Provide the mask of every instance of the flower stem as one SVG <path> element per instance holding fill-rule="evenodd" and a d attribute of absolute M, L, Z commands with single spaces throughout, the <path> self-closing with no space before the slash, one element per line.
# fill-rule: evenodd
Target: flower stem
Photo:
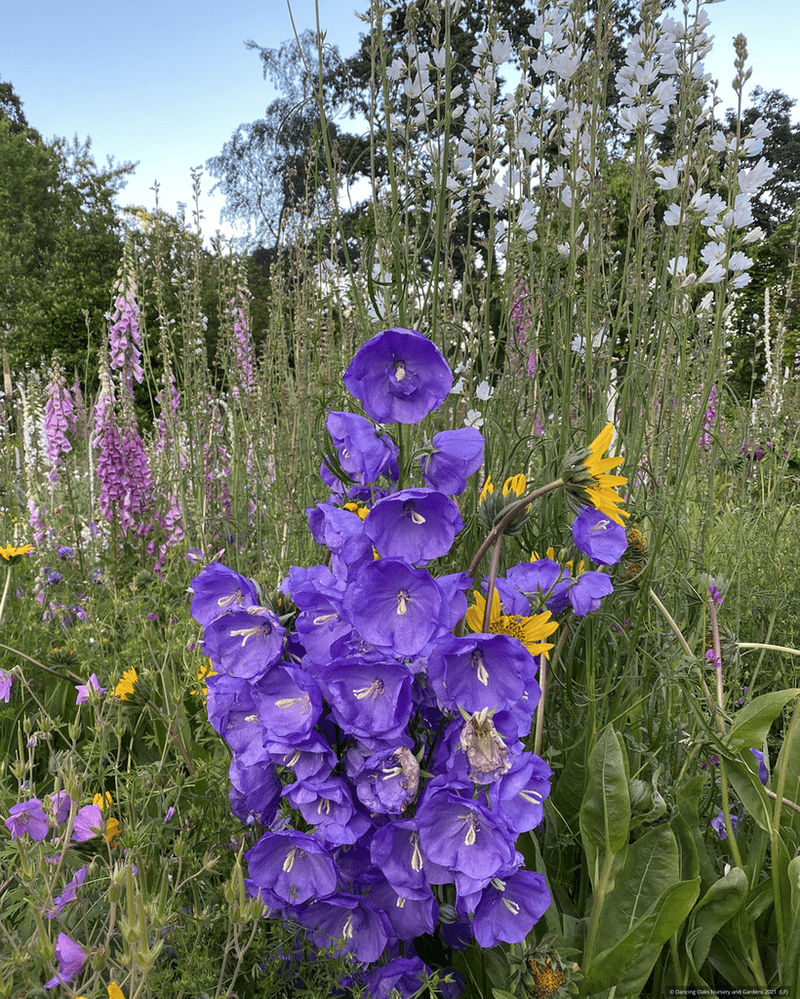
<path fill-rule="evenodd" d="M 491 530 L 480 546 L 467 570 L 468 575 L 474 575 L 489 548 L 504 531 L 520 510 L 546 494 L 564 486 L 564 480 L 559 478 L 535 490 L 524 497 L 508 509 L 507 513 L 503 517 Z"/>
<path fill-rule="evenodd" d="M 2 622 L 3 613 L 10 585 L 12 568 L 10 563 L 7 567 L 7 571 L 5 583 L 2 595 L 0 599 L 0 625 Z"/>

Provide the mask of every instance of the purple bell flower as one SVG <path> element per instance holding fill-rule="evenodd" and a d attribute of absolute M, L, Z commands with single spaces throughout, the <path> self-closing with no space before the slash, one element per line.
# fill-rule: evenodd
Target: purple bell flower
<path fill-rule="evenodd" d="M 328 850 L 315 837 L 293 830 L 278 833 L 265 833 L 251 849 L 245 853 L 250 879 L 273 900 L 272 904 L 278 909 L 288 905 L 297 905 L 330 895 L 335 889 L 339 871 Z"/>
<path fill-rule="evenodd" d="M 345 579 L 361 565 L 373 559 L 372 545 L 364 531 L 364 524 L 356 514 L 328 503 L 320 503 L 314 508 L 308 508 L 306 512 L 312 536 L 317 543 L 328 548 L 334 557 L 332 561 L 334 575 Z"/>
<path fill-rule="evenodd" d="M 275 614 L 267 608 L 254 606 L 230 611 L 208 624 L 204 630 L 204 653 L 212 658 L 216 672 L 254 681 L 264 676 L 270 667 L 279 660 L 283 651 L 284 630 Z"/>
<path fill-rule="evenodd" d="M 426 489 L 411 488 L 383 497 L 371 510 L 364 524 L 366 535 L 382 556 L 403 558 L 407 563 L 420 566 L 448 552 L 456 535 L 462 530 L 464 525 L 455 502 L 442 493 Z"/>
<path fill-rule="evenodd" d="M 385 878 L 381 878 L 378 882 L 370 886 L 365 894 L 369 901 L 385 914 L 390 924 L 392 933 L 392 943 L 396 940 L 410 941 L 423 934 L 433 933 L 436 925 L 438 913 L 438 904 L 432 893 L 427 899 L 408 899 L 398 894 Z"/>
<path fill-rule="evenodd" d="M 613 590 L 613 585 L 608 575 L 599 571 L 588 571 L 580 574 L 570 587 L 567 595 L 575 616 L 583 616 L 599 608 L 603 596 L 610 594 Z"/>
<path fill-rule="evenodd" d="M 431 969 L 418 957 L 396 957 L 384 964 L 373 969 L 364 981 L 368 999 L 394 999 L 398 995 L 403 999 L 410 999 L 418 993 Z"/>
<path fill-rule="evenodd" d="M 391 935 L 391 927 L 386 916 L 366 899 L 354 894 L 339 892 L 295 911 L 298 922 L 307 927 L 314 944 L 319 948 L 329 948 L 342 941 L 343 952 L 352 954 L 358 962 L 367 964 L 376 961 L 384 951 Z"/>
<path fill-rule="evenodd" d="M 238 757 L 234 755 L 229 768 L 229 778 L 232 786 L 228 796 L 233 814 L 245 825 L 252 825 L 256 822 L 263 826 L 269 825 L 276 815 L 281 794 L 282 786 L 273 763 L 262 761 L 246 764 Z"/>
<path fill-rule="evenodd" d="M 487 886 L 492 878 L 500 876 L 515 864 L 516 852 L 514 843 L 515 837 L 508 828 L 478 802 L 439 787 L 424 797 L 418 808 L 416 818 L 419 830 L 420 846 L 425 857 L 448 872 L 447 881 L 454 881 L 460 894 L 477 891 Z M 428 878 L 437 883 L 439 878 L 428 871 Z"/>
<path fill-rule="evenodd" d="M 627 537 L 625 528 L 610 519 L 600 511 L 592 508 L 586 508 L 581 511 L 572 523 L 572 537 L 577 548 L 599 565 L 612 565 L 618 562 L 628 545 Z"/>
<path fill-rule="evenodd" d="M 389 329 L 378 334 L 366 342 L 356 353 L 343 377 L 344 385 L 362 404 L 367 415 L 377 423 L 399 422 L 406 424 L 415 424 L 441 405 L 452 387 L 452 371 L 436 346 L 418 331 L 403 329 Z"/>
<path fill-rule="evenodd" d="M 435 580 L 423 569 L 415 569 L 400 558 L 382 558 L 361 566 L 348 590 L 344 606 L 345 614 L 362 637 L 377 648 L 387 650 L 398 656 L 416 656 L 433 640 L 439 638 L 449 630 L 449 604 L 444 593 Z"/>
<path fill-rule="evenodd" d="M 537 662 L 521 642 L 507 635 L 480 633 L 463 637 L 447 636 L 433 649 L 428 662 L 428 678 L 444 708 L 453 712 L 461 708 L 471 715 L 485 708 L 499 711 L 510 709 L 524 699 L 531 714 L 538 701 L 540 691 L 534 678 L 538 669 Z"/>
<path fill-rule="evenodd" d="M 336 846 L 355 843 L 372 825 L 366 814 L 357 810 L 352 798 L 349 784 L 341 777 L 329 776 L 322 779 L 314 777 L 288 785 L 283 792 L 284 797 L 300 812 L 306 822 L 316 827 L 317 838 L 328 845 Z"/>
<path fill-rule="evenodd" d="M 449 496 L 458 495 L 466 489 L 466 480 L 481 467 L 483 461 L 484 439 L 479 430 L 473 427 L 464 427 L 454 430 L 441 432 L 432 439 L 433 454 L 424 456 L 421 460 L 423 478 L 427 485 Z"/>
<path fill-rule="evenodd" d="M 413 709 L 411 690 L 411 675 L 405 666 L 392 662 L 356 662 L 349 660 L 336 660 L 321 671 L 320 684 L 330 705 L 334 719 L 344 732 L 369 744 L 374 738 L 399 740 L 405 731 Z"/>
<path fill-rule="evenodd" d="M 521 943 L 551 904 L 551 898 L 543 875 L 532 871 L 520 870 L 506 878 L 495 879 L 485 888 L 473 916 L 472 931 L 479 946 L 485 948 L 495 947 L 502 942 Z"/>
<path fill-rule="evenodd" d="M 329 411 L 325 424 L 336 448 L 342 469 L 353 478 L 359 478 L 364 484 L 374 482 L 380 475 L 388 470 L 396 460 L 397 448 L 386 436 L 380 436 L 370 422 L 357 414 Z"/>
<path fill-rule="evenodd" d="M 213 621 L 229 611 L 245 608 L 256 605 L 258 601 L 256 587 L 251 581 L 233 570 L 217 562 L 212 562 L 202 570 L 200 574 L 192 580 L 193 599 L 191 605 L 191 613 L 194 619 L 205 628 Z"/>
<path fill-rule="evenodd" d="M 520 834 L 531 830 L 539 825 L 543 816 L 542 801 L 548 797 L 551 789 L 550 780 L 553 771 L 544 760 L 532 753 L 522 752 L 515 758 L 509 771 L 499 778 L 491 789 L 491 799 L 490 810 L 499 816 L 506 825 L 515 833 Z"/>
<path fill-rule="evenodd" d="M 14 676 L 0 669 L 0 700 L 1 700 L 9 704 L 11 688 L 14 681 Z"/>
<path fill-rule="evenodd" d="M 322 700 L 318 685 L 312 676 L 301 669 L 277 663 L 252 691 L 259 719 L 271 739 L 292 744 L 299 743 L 308 738 L 322 711 Z"/>
<path fill-rule="evenodd" d="M 531 562 L 519 563 L 507 571 L 505 578 L 498 578 L 496 585 L 505 613 L 510 615 L 519 614 L 525 616 L 530 613 L 532 603 L 537 604 L 542 598 L 547 597 L 546 608 L 554 614 L 560 613 L 568 604 L 567 594 L 570 584 L 569 578 L 561 578 L 564 574 L 559 564 L 547 557 Z M 530 598 L 524 594 L 531 594 Z"/>
<path fill-rule="evenodd" d="M 424 859 L 420 846 L 419 834 L 416 819 L 406 819 L 393 821 L 377 829 L 373 835 L 370 845 L 370 856 L 373 864 L 380 869 L 384 876 L 399 896 L 411 899 L 428 899 L 431 895 L 431 889 L 424 870 Z"/>
<path fill-rule="evenodd" d="M 356 792 L 360 801 L 371 813 L 400 814 L 415 800 L 419 783 L 419 764 L 411 751 L 403 746 L 396 749 L 385 750 L 372 755 L 365 762 L 355 779 Z"/>
<path fill-rule="evenodd" d="M 765 760 L 765 753 L 754 748 L 749 749 L 758 762 L 758 778 L 765 787 L 769 780 L 769 772 Z"/>

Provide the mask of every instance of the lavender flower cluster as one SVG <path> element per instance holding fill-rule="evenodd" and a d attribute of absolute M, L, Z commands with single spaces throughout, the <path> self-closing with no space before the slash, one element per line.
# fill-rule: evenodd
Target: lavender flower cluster
<path fill-rule="evenodd" d="M 255 583 L 215 562 L 193 580 L 192 615 L 204 627 L 204 650 L 217 674 L 207 677 L 209 721 L 232 751 L 230 800 L 234 814 L 263 833 L 247 854 L 250 893 L 263 899 L 267 915 L 297 921 L 315 947 L 340 947 L 356 961 L 356 974 L 370 996 L 413 995 L 429 969 L 416 954 L 414 939 L 437 931 L 449 948 L 463 949 L 473 937 L 481 947 L 523 941 L 551 903 L 543 875 L 527 869 L 516 838 L 539 825 L 552 771 L 544 760 L 525 749 L 540 693 L 536 679 L 539 662 L 520 639 L 508 633 L 459 634 L 472 578 L 463 572 L 435 576 L 425 567 L 448 552 L 463 524 L 454 499 L 483 462 L 483 437 L 472 427 L 436 435 L 420 463 L 426 488 L 398 488 L 398 465 L 407 462 L 391 437 L 362 416 L 331 411 L 326 422 L 337 453 L 321 469 L 332 496 L 306 512 L 313 537 L 328 550 L 327 563 L 291 569 L 281 588 L 298 609 L 290 630 L 272 610 L 260 605 Z M 374 423 L 417 423 L 446 400 L 453 376 L 437 347 L 416 331 L 394 329 L 376 335 L 356 353 L 343 379 Z M 575 594 L 575 613 L 588 613 L 611 588 L 607 574 L 588 572 L 582 590 L 550 558 L 518 566 L 496 584 L 507 614 L 531 613 L 526 590 L 566 608 Z M 575 542 L 614 562 L 625 548 L 625 529 L 587 510 L 574 526 Z M 330 470 L 337 464 L 352 484 L 346 489 Z"/>

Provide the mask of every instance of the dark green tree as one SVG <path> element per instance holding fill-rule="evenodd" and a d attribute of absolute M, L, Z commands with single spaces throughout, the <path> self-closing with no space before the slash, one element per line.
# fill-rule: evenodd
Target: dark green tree
<path fill-rule="evenodd" d="M 18 98 L 10 84 L 3 84 L 0 124 L 0 343 L 13 365 L 39 361 L 58 348 L 66 366 L 84 365 L 88 340 L 87 325 L 96 332 L 102 328 L 121 255 L 122 226 L 114 200 L 133 168 L 132 164 L 99 166 L 92 155 L 90 142 L 43 141 L 39 133 L 28 127 Z"/>

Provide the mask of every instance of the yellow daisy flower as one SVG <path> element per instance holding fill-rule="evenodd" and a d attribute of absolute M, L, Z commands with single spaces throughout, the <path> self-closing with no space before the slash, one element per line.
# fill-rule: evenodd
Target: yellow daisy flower
<path fill-rule="evenodd" d="M 10 563 L 16 562 L 21 556 L 29 553 L 35 550 L 32 545 L 28 544 L 18 547 L 12 545 L 0 546 L 0 556 L 5 560 Z"/>
<path fill-rule="evenodd" d="M 551 620 L 551 611 L 544 611 L 533 616 L 511 615 L 503 615 L 498 591 L 493 589 L 489 634 L 504 634 L 518 639 L 533 656 L 543 654 L 547 657 L 554 644 L 543 641 L 557 629 L 559 623 Z M 474 590 L 475 604 L 469 608 L 465 616 L 465 622 L 472 631 L 478 633 L 483 632 L 483 622 L 486 604 L 485 596 Z"/>
<path fill-rule="evenodd" d="M 623 476 L 610 474 L 610 470 L 620 465 L 624 460 L 623 456 L 602 457 L 610 445 L 613 434 L 613 424 L 608 423 L 588 448 L 568 456 L 562 475 L 562 480 L 568 492 L 577 497 L 581 504 L 591 503 L 594 507 L 619 525 L 623 525 L 623 517 L 629 516 L 628 512 L 616 507 L 624 500 L 614 491 L 629 480 Z"/>
<path fill-rule="evenodd" d="M 134 667 L 123 673 L 123 677 L 117 684 L 114 690 L 114 695 L 118 697 L 123 701 L 127 701 L 129 695 L 134 693 L 134 685 L 138 679 L 138 675 Z"/>

